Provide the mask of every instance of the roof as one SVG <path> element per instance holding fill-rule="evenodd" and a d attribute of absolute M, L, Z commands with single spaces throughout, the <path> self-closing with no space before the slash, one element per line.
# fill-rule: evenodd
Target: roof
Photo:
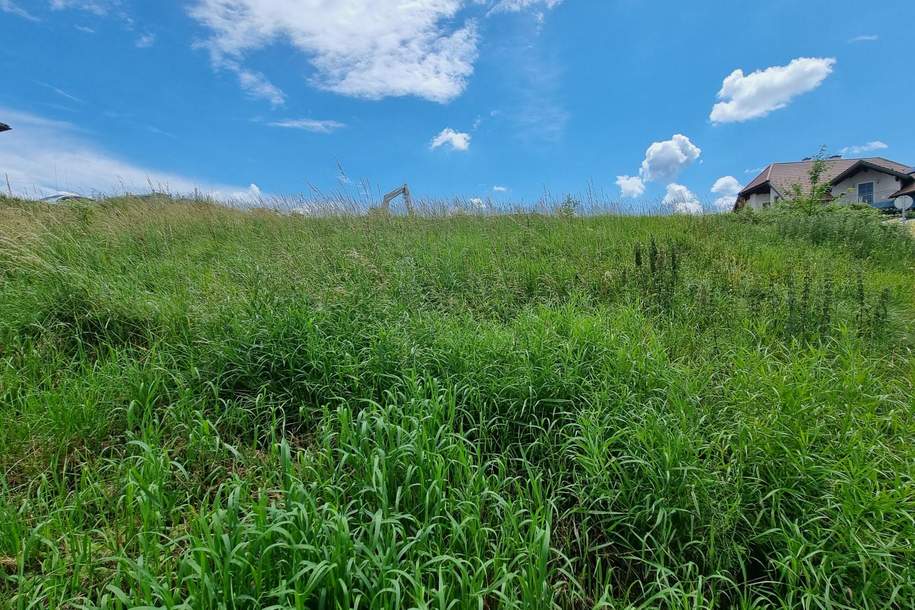
<path fill-rule="evenodd" d="M 915 182 L 912 183 L 904 187 L 900 190 L 890 195 L 890 199 L 894 199 L 902 196 L 907 195 L 915 197 Z"/>
<path fill-rule="evenodd" d="M 809 174 L 815 160 L 806 160 L 801 162 L 773 163 L 768 166 L 740 192 L 739 197 L 745 196 L 766 185 L 783 195 L 790 193 L 795 186 L 799 186 L 803 191 L 809 190 Z M 898 176 L 908 178 L 915 169 L 905 165 L 880 157 L 872 157 L 860 159 L 823 159 L 824 168 L 822 180 L 833 184 L 861 169 L 871 168 Z"/>

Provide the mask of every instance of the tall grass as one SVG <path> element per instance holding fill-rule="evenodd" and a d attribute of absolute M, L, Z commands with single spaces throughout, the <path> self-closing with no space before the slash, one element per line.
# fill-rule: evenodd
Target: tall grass
<path fill-rule="evenodd" d="M 913 322 L 915 253 L 910 239 L 894 233 L 892 256 L 878 220 L 846 240 L 829 214 L 791 226 L 783 217 L 742 215 L 693 218 L 529 213 L 396 216 L 341 213 L 314 217 L 234 210 L 199 202 L 127 199 L 54 207 L 6 200 L 0 209 L 0 608 L 910 608 L 915 600 L 915 456 Z"/>

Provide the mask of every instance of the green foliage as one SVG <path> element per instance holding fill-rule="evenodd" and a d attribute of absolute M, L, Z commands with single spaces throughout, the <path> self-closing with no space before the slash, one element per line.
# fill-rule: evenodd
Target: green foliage
<path fill-rule="evenodd" d="M 909 259 L 915 252 L 915 242 L 905 226 L 900 223 L 889 221 L 878 211 L 864 204 L 838 204 L 819 206 L 812 212 L 810 207 L 798 207 L 790 202 L 778 204 L 769 209 L 742 215 L 753 218 L 749 222 L 760 222 L 772 225 L 783 237 L 796 238 L 815 245 L 826 245 L 843 250 L 859 258 L 867 258 L 889 264 L 895 261 Z"/>
<path fill-rule="evenodd" d="M 52 206 L 0 201 L 0 608 L 754 608 L 908 608 L 915 599 L 915 457 L 912 240 L 860 209 L 824 207 L 815 213 L 793 208 L 703 218 L 551 215 L 298 217 L 157 199 Z"/>
<path fill-rule="evenodd" d="M 828 168 L 826 161 L 826 149 L 824 145 L 813 158 L 808 175 L 808 184 L 803 187 L 799 184 L 793 185 L 786 204 L 794 209 L 808 215 L 818 213 L 832 200 L 831 182 L 823 180 L 823 175 Z"/>

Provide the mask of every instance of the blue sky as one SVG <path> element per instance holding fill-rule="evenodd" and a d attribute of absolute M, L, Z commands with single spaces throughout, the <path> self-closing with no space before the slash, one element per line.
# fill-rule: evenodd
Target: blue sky
<path fill-rule="evenodd" d="M 224 197 L 282 193 L 356 191 L 366 182 L 375 193 L 408 181 L 416 195 L 532 202 L 544 194 L 584 193 L 589 187 L 614 201 L 667 203 L 677 210 L 725 202 L 766 163 L 809 157 L 822 145 L 848 156 L 878 155 L 915 165 L 915 139 L 911 122 L 915 85 L 907 75 L 915 44 L 912 33 L 915 2 L 898 0 L 866 5 L 848 0 L 685 1 L 598 0 L 0 0 L 0 119 L 15 129 L 0 136 L 0 168 L 17 192 L 140 190 L 150 184 L 181 192 L 198 188 Z"/>

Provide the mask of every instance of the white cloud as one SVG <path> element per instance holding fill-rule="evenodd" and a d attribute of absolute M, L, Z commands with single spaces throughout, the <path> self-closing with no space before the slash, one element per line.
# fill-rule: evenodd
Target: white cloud
<path fill-rule="evenodd" d="M 481 209 L 486 207 L 486 203 L 483 199 L 478 197 L 474 197 L 469 199 L 469 203 L 475 207 Z"/>
<path fill-rule="evenodd" d="M 137 48 L 147 48 L 152 47 L 155 43 L 156 39 L 156 35 L 151 33 L 142 34 L 136 41 L 135 44 Z"/>
<path fill-rule="evenodd" d="M 647 148 L 644 159 L 641 164 L 638 176 L 623 175 L 617 176 L 616 184 L 620 189 L 622 197 L 638 197 L 644 194 L 646 187 L 646 183 L 659 180 L 673 180 L 680 172 L 701 157 L 701 149 L 691 142 L 687 136 L 680 134 L 675 134 L 671 139 L 653 143 Z"/>
<path fill-rule="evenodd" d="M 671 209 L 674 213 L 693 214 L 701 214 L 703 211 L 703 207 L 694 194 L 685 186 L 676 183 L 672 183 L 667 186 L 665 196 L 662 201 L 663 205 Z"/>
<path fill-rule="evenodd" d="M 282 106 L 285 102 L 286 96 L 284 92 L 273 84 L 262 74 L 258 72 L 254 72 L 246 69 L 236 62 L 224 62 L 223 67 L 235 72 L 238 78 L 241 88 L 251 97 L 257 99 L 263 99 L 267 101 L 274 107 Z"/>
<path fill-rule="evenodd" d="M 453 150 L 460 151 L 468 151 L 471 139 L 471 134 L 456 131 L 451 128 L 444 128 L 431 142 L 429 147 L 433 150 L 442 146 L 449 145 Z"/>
<path fill-rule="evenodd" d="M 112 18 L 120 21 L 124 29 L 130 32 L 136 31 L 136 23 L 134 19 L 127 11 L 129 3 L 124 0 L 50 0 L 50 8 L 55 11 L 73 10 L 86 12 L 101 18 Z M 84 26 L 74 25 L 75 28 L 85 33 L 95 33 L 94 29 Z"/>
<path fill-rule="evenodd" d="M 47 83 L 40 81 L 34 81 L 38 84 L 52 91 L 58 95 L 72 102 L 80 104 L 85 104 L 84 100 L 73 95 L 59 88 Z"/>
<path fill-rule="evenodd" d="M 493 192 L 504 193 L 508 192 L 509 189 L 507 187 L 499 185 L 493 186 Z"/>
<path fill-rule="evenodd" d="M 54 10 L 74 9 L 81 10 L 93 13 L 97 15 L 105 15 L 114 7 L 119 4 L 118 0 L 51 0 L 50 6 Z"/>
<path fill-rule="evenodd" d="M 60 191 L 78 192 L 82 194 L 103 193 L 148 192 L 151 188 L 178 194 L 198 191 L 223 200 L 251 201 L 255 189 L 221 184 L 215 184 L 174 173 L 139 166 L 105 152 L 86 139 L 86 134 L 70 123 L 52 120 L 0 106 L 0 115 L 14 127 L 13 131 L 3 134 L 0 146 L 0 168 L 8 177 L 14 192 L 26 196 L 43 195 Z"/>
<path fill-rule="evenodd" d="M 248 53 L 278 42 L 288 42 L 308 58 L 315 70 L 312 80 L 318 87 L 345 95 L 374 99 L 390 96 L 412 95 L 438 102 L 448 102 L 463 92 L 477 56 L 477 26 L 471 18 L 458 24 L 454 22 L 464 4 L 464 0 L 298 0 L 196 0 L 189 14 L 211 32 L 204 44 L 209 50 L 215 66 L 224 67 L 227 62 L 240 63 Z"/>
<path fill-rule="evenodd" d="M 740 182 L 734 176 L 725 176 L 718 179 L 711 188 L 711 192 L 717 194 L 732 194 L 736 196 L 742 189 Z"/>
<path fill-rule="evenodd" d="M 404 96 L 414 96 L 441 103 L 453 100 L 463 92 L 473 72 L 478 53 L 478 22 L 485 12 L 486 0 L 192 0 L 188 13 L 210 33 L 200 45 L 209 50 L 214 67 L 240 72 L 247 56 L 272 44 L 285 43 L 298 50 L 313 69 L 310 81 L 317 87 L 344 95 L 370 99 Z M 530 9 L 538 14 L 559 4 L 561 0 L 501 0 L 488 12 L 516 12 Z M 70 2 L 84 2 L 88 0 L 64 0 Z M 259 75 L 262 81 L 267 82 L 267 77 Z"/>
<path fill-rule="evenodd" d="M 676 134 L 669 140 L 652 143 L 647 150 L 640 169 L 640 177 L 646 182 L 658 180 L 667 180 L 675 178 L 679 172 L 697 160 L 701 154 L 701 149 L 693 144 L 688 137 L 681 134 Z"/>
<path fill-rule="evenodd" d="M 724 212 L 728 211 L 733 210 L 736 202 L 736 195 L 734 196 L 724 196 L 716 198 L 713 204 L 714 208 L 719 211 Z"/>
<path fill-rule="evenodd" d="M 852 154 L 852 155 L 886 149 L 889 148 L 887 144 L 879 140 L 875 140 L 862 145 L 849 146 L 842 148 L 840 152 L 843 154 Z"/>
<path fill-rule="evenodd" d="M 742 189 L 740 182 L 734 176 L 725 176 L 718 179 L 710 189 L 713 194 L 719 195 L 714 202 L 714 206 L 717 210 L 724 211 L 732 209 L 738 195 Z"/>
<path fill-rule="evenodd" d="M 492 13 L 509 12 L 518 12 L 532 8 L 543 7 L 550 10 L 560 4 L 563 0 L 501 0 L 495 4 L 491 10 Z"/>
<path fill-rule="evenodd" d="M 0 0 L 0 12 L 3 12 L 15 15 L 22 18 L 32 21 L 39 21 L 39 19 L 24 9 L 20 7 L 17 3 L 12 0 Z"/>
<path fill-rule="evenodd" d="M 302 119 L 288 119 L 268 123 L 269 126 L 291 129 L 295 129 L 313 132 L 314 133 L 329 133 L 347 126 L 345 124 L 334 120 L 319 120 L 304 118 Z"/>
<path fill-rule="evenodd" d="M 178 136 L 172 133 L 162 129 L 154 125 L 145 125 L 145 129 L 151 133 L 167 137 L 174 139 L 178 139 Z"/>
<path fill-rule="evenodd" d="M 849 43 L 868 42 L 879 41 L 879 35 L 860 35 L 854 37 L 849 40 Z"/>
<path fill-rule="evenodd" d="M 797 58 L 785 66 L 775 66 L 746 75 L 741 69 L 737 69 L 724 79 L 718 98 L 722 101 L 714 105 L 710 118 L 713 123 L 740 122 L 763 117 L 776 110 L 786 107 L 790 101 L 797 96 L 815 89 L 830 75 L 836 62 L 835 58 Z"/>
<path fill-rule="evenodd" d="M 645 190 L 645 185 L 641 178 L 637 176 L 632 176 L 622 175 L 617 177 L 616 184 L 620 189 L 622 197 L 638 197 L 644 194 Z"/>

